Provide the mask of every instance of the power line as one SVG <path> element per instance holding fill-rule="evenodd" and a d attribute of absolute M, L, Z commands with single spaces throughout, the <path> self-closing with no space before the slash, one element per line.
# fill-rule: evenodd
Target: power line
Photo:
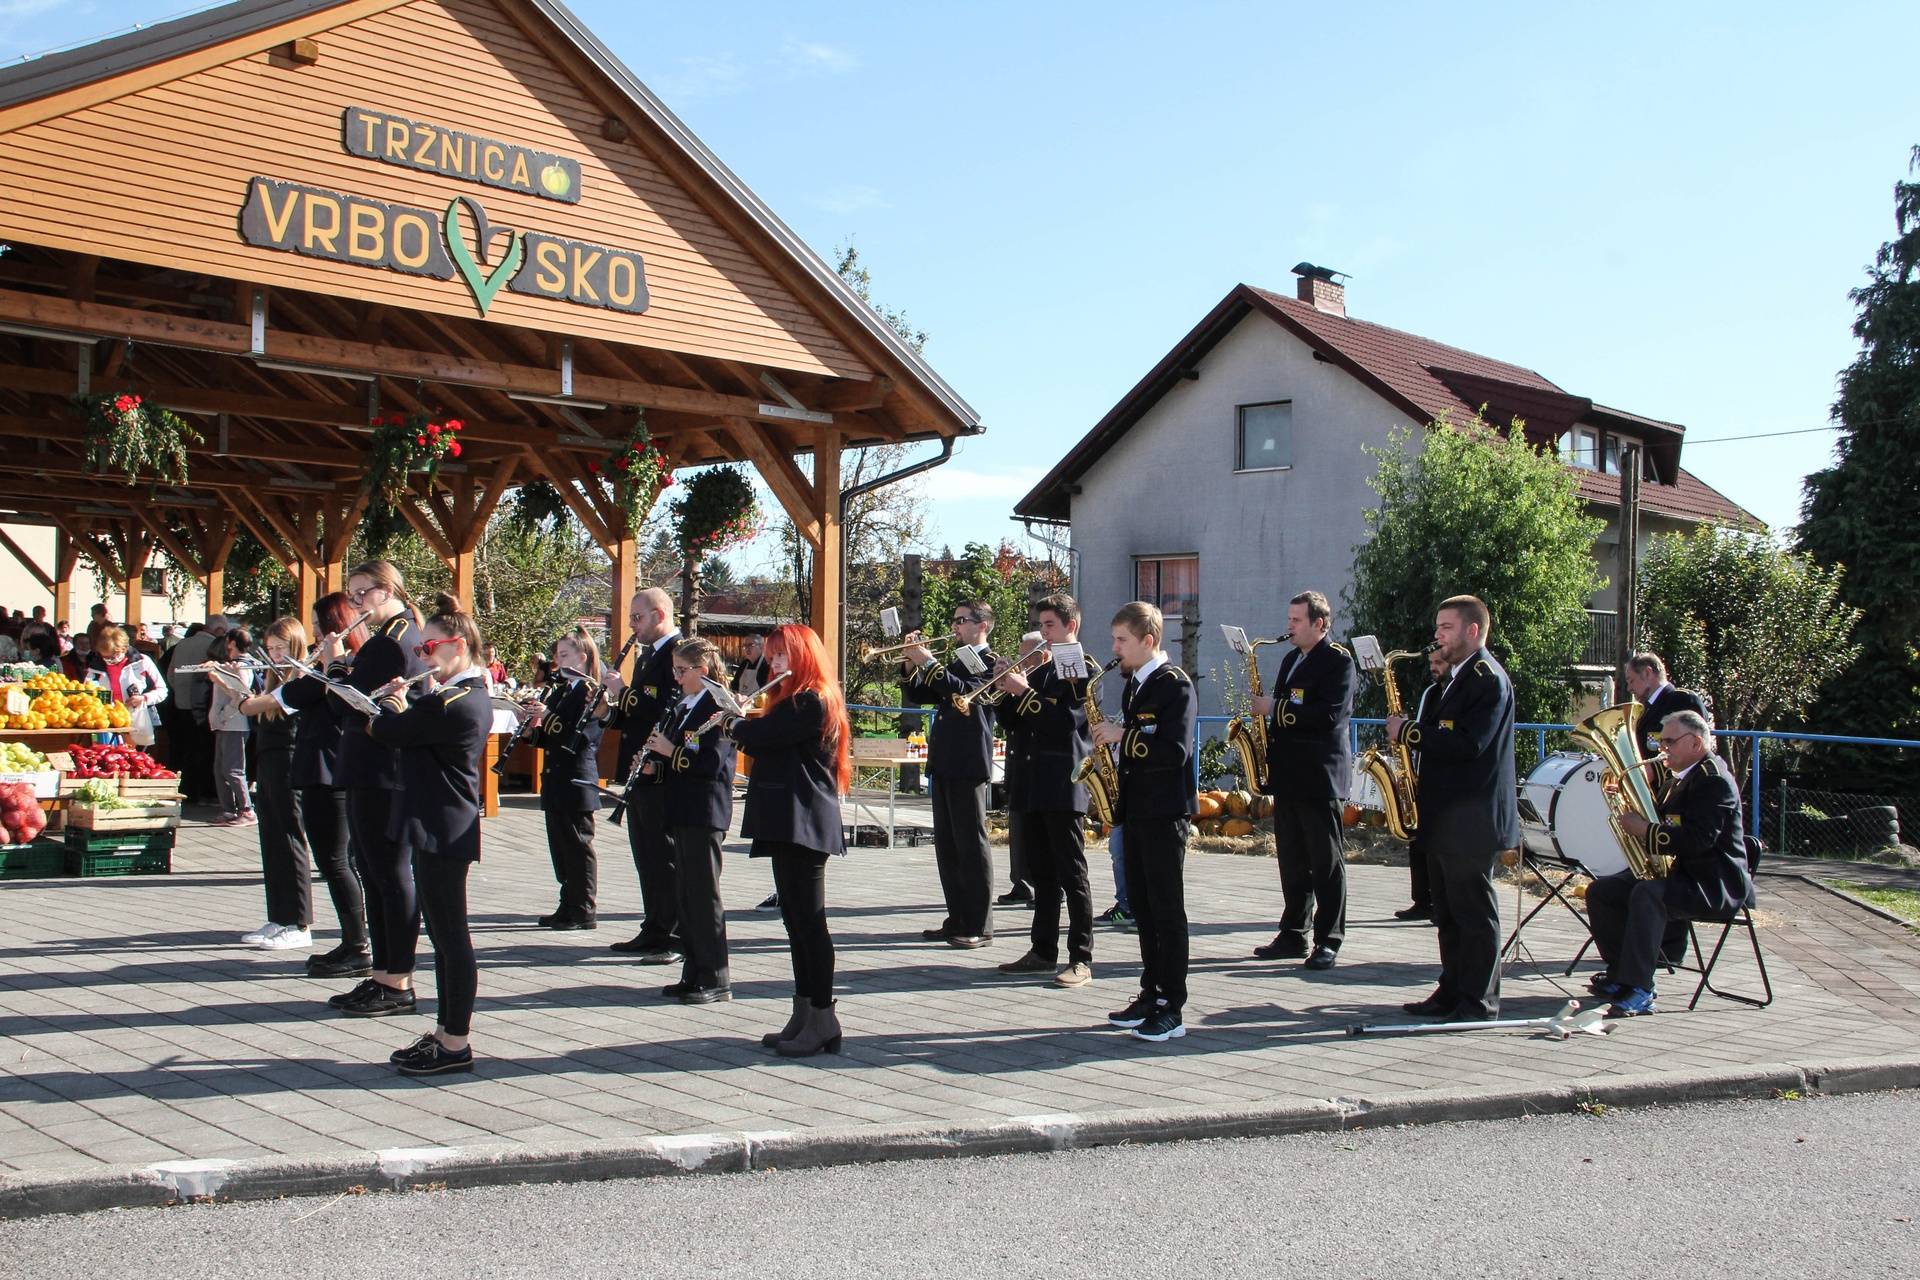
<path fill-rule="evenodd" d="M 1837 424 L 1828 426 L 1736 436 L 1701 438 L 1688 437 L 1684 439 L 1684 446 L 1689 447 L 1710 443 L 1733 442 L 1793 436 L 1842 430 L 1843 426 Z"/>

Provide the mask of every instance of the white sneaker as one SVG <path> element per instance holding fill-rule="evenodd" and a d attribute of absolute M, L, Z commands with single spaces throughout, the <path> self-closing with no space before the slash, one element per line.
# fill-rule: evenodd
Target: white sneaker
<path fill-rule="evenodd" d="M 311 934 L 308 930 L 293 928 L 281 928 L 278 932 L 262 940 L 259 944 L 259 949 L 271 951 L 308 948 L 312 946 Z"/>
<path fill-rule="evenodd" d="M 241 935 L 240 942 L 247 944 L 260 944 L 284 931 L 284 927 L 272 922 L 268 922 L 248 933 Z"/>

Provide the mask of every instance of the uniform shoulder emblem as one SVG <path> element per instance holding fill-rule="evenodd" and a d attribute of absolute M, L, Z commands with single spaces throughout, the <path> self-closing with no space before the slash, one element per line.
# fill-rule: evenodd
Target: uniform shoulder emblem
<path fill-rule="evenodd" d="M 1344 656 L 1351 657 L 1351 652 L 1348 648 L 1337 642 L 1329 641 L 1327 643 L 1331 650 Z"/>
<path fill-rule="evenodd" d="M 388 637 L 393 637 L 404 633 L 411 621 L 405 612 L 393 616 L 381 629 L 381 634 Z"/>
<path fill-rule="evenodd" d="M 1176 666 L 1169 665 L 1164 669 L 1176 683 L 1191 683 L 1191 679 L 1184 670 Z"/>
<path fill-rule="evenodd" d="M 442 692 L 441 702 L 443 706 L 449 705 L 469 695 L 472 689 L 465 687 L 454 689 Z"/>
<path fill-rule="evenodd" d="M 1483 659 L 1476 662 L 1474 670 L 1479 676 L 1492 676 L 1492 671 L 1490 665 Z"/>

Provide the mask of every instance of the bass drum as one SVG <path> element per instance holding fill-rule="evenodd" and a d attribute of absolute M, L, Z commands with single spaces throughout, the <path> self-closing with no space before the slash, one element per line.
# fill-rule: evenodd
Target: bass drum
<path fill-rule="evenodd" d="M 1578 864 L 1596 878 L 1629 872 L 1629 867 L 1611 827 L 1609 805 L 1601 784 L 1606 768 L 1597 755 L 1562 752 L 1545 757 L 1527 776 L 1519 787 L 1519 812 L 1524 846 L 1535 856 L 1570 865 Z"/>

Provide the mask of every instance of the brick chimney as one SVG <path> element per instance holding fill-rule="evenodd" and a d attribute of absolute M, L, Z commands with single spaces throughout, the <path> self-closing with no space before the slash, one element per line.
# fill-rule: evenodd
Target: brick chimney
<path fill-rule="evenodd" d="M 1346 313 L 1344 285 L 1335 280 L 1344 273 L 1302 261 L 1293 268 L 1293 273 L 1299 277 L 1296 293 L 1298 299 L 1311 305 L 1317 310 L 1328 314 L 1345 317 Z"/>

